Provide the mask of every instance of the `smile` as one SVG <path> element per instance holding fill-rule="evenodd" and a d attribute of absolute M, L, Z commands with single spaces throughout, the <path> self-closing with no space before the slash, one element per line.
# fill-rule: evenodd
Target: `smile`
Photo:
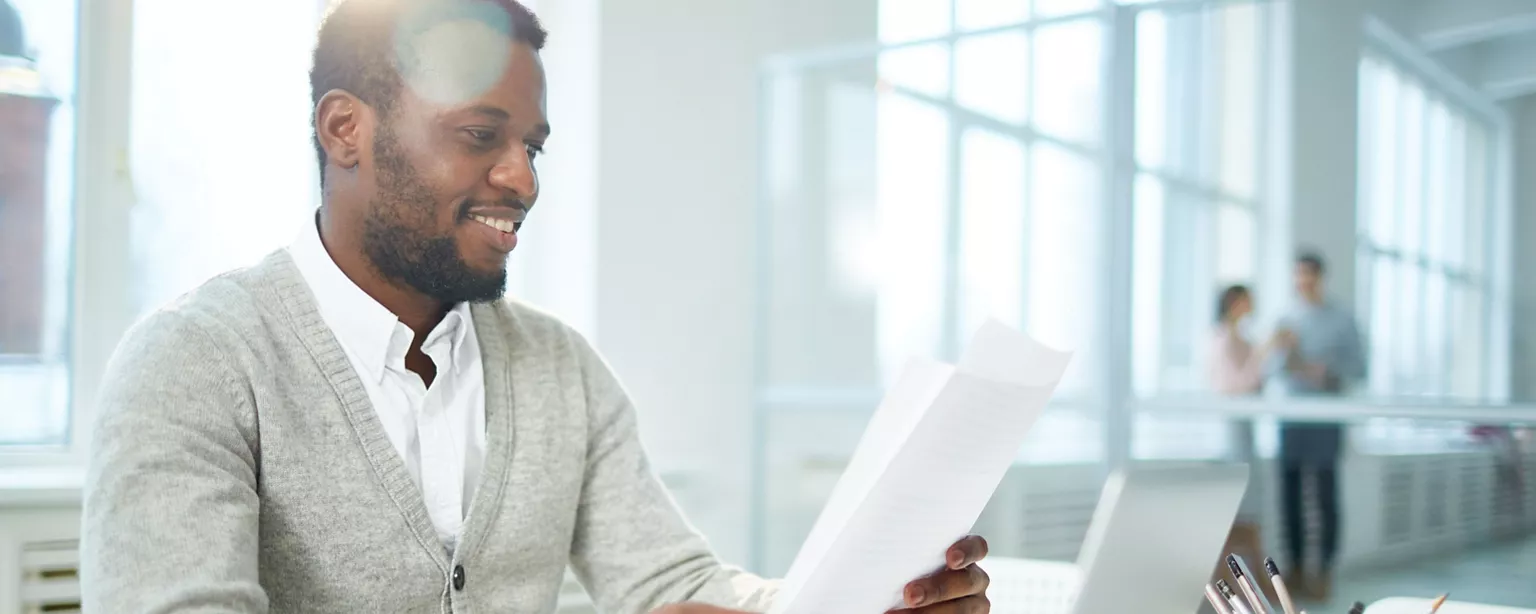
<path fill-rule="evenodd" d="M 495 218 L 472 214 L 469 216 L 472 220 L 491 227 L 502 232 L 509 233 L 515 232 L 517 222 L 510 219 L 499 218 Z"/>

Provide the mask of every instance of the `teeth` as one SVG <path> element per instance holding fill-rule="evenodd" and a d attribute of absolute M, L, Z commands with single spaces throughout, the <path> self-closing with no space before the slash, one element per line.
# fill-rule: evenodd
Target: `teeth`
<path fill-rule="evenodd" d="M 515 232 L 515 222 L 509 220 L 497 218 L 493 218 L 477 215 L 470 215 L 471 218 L 476 221 L 492 227 L 502 232 L 511 233 Z"/>

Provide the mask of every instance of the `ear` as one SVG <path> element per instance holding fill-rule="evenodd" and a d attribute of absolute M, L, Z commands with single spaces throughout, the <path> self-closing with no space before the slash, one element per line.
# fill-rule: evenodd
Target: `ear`
<path fill-rule="evenodd" d="M 362 152 L 363 130 L 366 106 L 353 94 L 340 89 L 327 92 L 321 99 L 315 108 L 315 121 L 316 133 L 321 145 L 328 155 L 329 163 L 344 169 L 352 169 L 357 166 Z"/>

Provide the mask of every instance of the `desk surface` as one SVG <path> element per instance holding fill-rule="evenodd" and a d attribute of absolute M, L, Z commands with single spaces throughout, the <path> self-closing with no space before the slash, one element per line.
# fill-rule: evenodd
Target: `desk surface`
<path fill-rule="evenodd" d="M 1380 600 L 1368 607 L 1366 614 L 1427 614 L 1433 599 L 1409 598 L 1398 597 Z M 1535 610 L 1452 601 L 1448 601 L 1439 609 L 1438 614 L 1536 614 Z"/>

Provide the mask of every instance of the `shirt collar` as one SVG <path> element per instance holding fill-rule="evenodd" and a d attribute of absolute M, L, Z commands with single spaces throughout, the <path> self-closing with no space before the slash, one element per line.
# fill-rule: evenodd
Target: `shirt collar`
<path fill-rule="evenodd" d="M 399 318 L 358 287 L 335 263 L 321 240 L 317 223 L 307 225 L 288 250 L 315 298 L 322 317 L 337 339 L 358 361 L 364 375 L 377 382 L 382 379 L 391 342 Z"/>
<path fill-rule="evenodd" d="M 472 362 L 470 355 L 479 353 L 474 334 L 472 318 L 468 303 L 461 302 L 448 312 L 443 319 L 428 335 L 423 345 L 430 345 L 443 342 L 444 337 L 449 344 L 450 365 L 454 376 L 462 375 L 462 369 Z"/>
<path fill-rule="evenodd" d="M 414 335 L 393 313 L 362 290 L 339 268 L 326 250 L 316 223 L 307 226 L 289 248 L 290 253 L 316 300 L 322 317 L 339 341 L 358 361 L 361 374 L 376 382 L 383 379 L 386 369 L 397 360 L 403 366 L 404 355 Z M 439 343 L 445 335 L 450 346 L 451 366 L 454 375 L 461 374 L 463 366 L 472 362 L 468 354 L 478 352 L 470 309 L 468 303 L 458 303 L 429 334 L 423 345 Z"/>

